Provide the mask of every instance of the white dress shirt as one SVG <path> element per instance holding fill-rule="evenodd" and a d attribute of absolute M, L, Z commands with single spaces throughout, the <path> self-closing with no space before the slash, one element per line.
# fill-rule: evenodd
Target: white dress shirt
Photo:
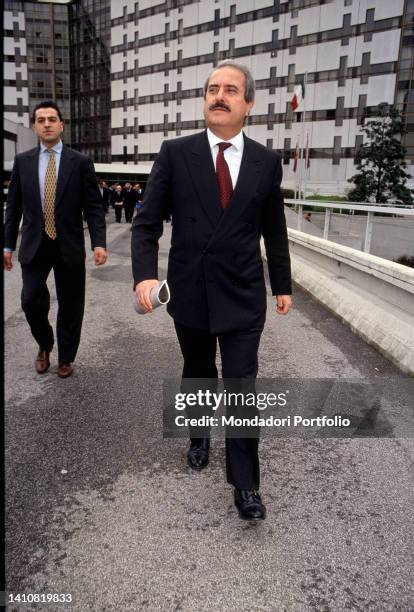
<path fill-rule="evenodd" d="M 231 143 L 232 146 L 228 147 L 224 152 L 224 157 L 228 165 L 234 191 L 237 182 L 244 148 L 244 141 L 243 132 L 241 131 L 235 136 L 229 140 L 225 141 L 217 136 L 208 128 L 207 130 L 207 134 L 215 169 L 216 167 L 216 160 L 219 149 L 218 143 L 225 142 Z"/>
<path fill-rule="evenodd" d="M 39 177 L 40 194 L 41 200 L 42 209 L 44 212 L 44 195 L 45 177 L 48 164 L 50 157 L 48 149 L 43 143 L 40 144 L 39 161 L 38 169 Z M 59 170 L 61 155 L 63 147 L 61 139 L 58 143 L 51 147 L 55 152 L 56 176 L 57 180 Z"/>
<path fill-rule="evenodd" d="M 49 153 L 47 153 L 47 147 L 40 142 L 39 162 L 38 167 L 38 172 L 40 192 L 42 210 L 44 211 L 44 193 L 45 177 L 48 164 L 49 160 Z M 55 152 L 56 178 L 57 180 L 59 171 L 61 156 L 63 145 L 61 140 L 57 143 L 52 148 Z M 13 250 L 9 248 L 5 247 L 2 252 L 13 252 Z M 96 246 L 95 245 L 94 250 L 98 248 L 104 248 L 106 247 Z"/>
<path fill-rule="evenodd" d="M 49 160 L 49 155 L 47 152 L 47 147 L 40 142 L 40 147 L 38 168 L 38 172 L 40 192 L 41 204 L 43 212 L 44 210 L 44 192 L 45 178 L 47 167 Z M 56 178 L 58 177 L 58 173 L 63 145 L 61 139 L 57 144 L 52 147 L 55 152 Z M 3 249 L 3 252 L 13 252 L 13 250 L 7 247 Z"/>

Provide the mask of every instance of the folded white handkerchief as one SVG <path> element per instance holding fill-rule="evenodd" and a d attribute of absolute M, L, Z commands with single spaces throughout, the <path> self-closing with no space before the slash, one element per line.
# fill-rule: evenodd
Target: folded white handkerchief
<path fill-rule="evenodd" d="M 150 296 L 152 305 L 154 309 L 161 305 L 167 304 L 170 300 L 170 292 L 167 281 L 165 280 L 160 282 L 152 288 Z M 135 292 L 133 292 L 132 299 L 132 304 L 135 311 L 139 314 L 146 314 L 146 310 L 145 312 L 138 303 Z"/>

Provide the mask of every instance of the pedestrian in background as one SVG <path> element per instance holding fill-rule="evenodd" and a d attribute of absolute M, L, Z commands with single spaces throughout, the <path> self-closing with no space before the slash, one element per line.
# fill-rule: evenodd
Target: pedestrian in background
<path fill-rule="evenodd" d="M 109 193 L 109 206 L 113 208 L 114 208 L 114 200 L 116 188 L 116 183 L 114 183 L 108 187 Z"/>
<path fill-rule="evenodd" d="M 121 223 L 122 217 L 122 213 L 124 202 L 123 191 L 121 185 L 117 184 L 115 187 L 115 190 L 113 194 L 113 204 L 115 211 L 115 219 L 117 223 Z"/>
<path fill-rule="evenodd" d="M 135 183 L 137 184 L 134 184 L 133 189 L 135 193 L 135 210 L 137 213 L 142 206 L 142 199 L 143 191 L 139 183 Z"/>
<path fill-rule="evenodd" d="M 127 182 L 124 187 L 123 192 L 123 200 L 125 219 L 126 223 L 132 223 L 133 214 L 136 202 L 136 194 L 132 187 L 131 183 Z"/>
<path fill-rule="evenodd" d="M 64 125 L 61 113 L 55 102 L 46 100 L 35 107 L 32 118 L 34 130 L 40 141 L 40 146 L 16 156 L 8 194 L 4 235 L 4 268 L 11 271 L 13 252 L 16 248 L 20 221 L 23 220 L 19 258 L 22 275 L 22 307 L 34 338 L 39 346 L 34 365 L 37 373 L 43 374 L 50 368 L 50 354 L 54 345 L 54 333 L 48 319 L 50 300 L 47 279 L 52 268 L 54 273 L 58 306 L 56 331 L 58 352 L 58 375 L 62 378 L 68 378 L 73 372 L 73 364 L 79 345 L 84 311 L 85 291 L 85 246 L 82 214 L 84 213 L 89 229 L 95 265 L 102 265 L 107 260 L 105 215 L 92 162 L 88 157 L 67 147 L 61 140 Z"/>
<path fill-rule="evenodd" d="M 107 214 L 108 213 L 110 197 L 110 193 L 105 182 L 99 179 L 98 184 L 99 190 L 102 198 L 102 202 L 105 214 Z"/>

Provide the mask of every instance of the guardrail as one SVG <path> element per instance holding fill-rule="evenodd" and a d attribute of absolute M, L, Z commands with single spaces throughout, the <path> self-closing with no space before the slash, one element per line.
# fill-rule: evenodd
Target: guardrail
<path fill-rule="evenodd" d="M 406 372 L 414 376 L 414 269 L 314 236 L 292 229 L 288 229 L 289 237 L 293 277 L 296 283 L 311 294 L 321 303 L 350 325 L 351 329 L 369 343 L 374 346 Z"/>
<path fill-rule="evenodd" d="M 406 205 L 372 204 L 365 203 L 317 201 L 309 200 L 289 199 L 285 199 L 285 204 L 290 204 L 295 206 L 298 210 L 297 230 L 302 232 L 303 222 L 303 210 L 304 206 L 318 207 L 325 210 L 325 218 L 323 234 L 323 239 L 328 240 L 331 217 L 331 211 L 336 210 L 362 211 L 367 213 L 363 251 L 369 253 L 371 248 L 372 228 L 372 223 L 375 212 L 379 213 L 393 215 L 414 217 L 414 206 Z"/>

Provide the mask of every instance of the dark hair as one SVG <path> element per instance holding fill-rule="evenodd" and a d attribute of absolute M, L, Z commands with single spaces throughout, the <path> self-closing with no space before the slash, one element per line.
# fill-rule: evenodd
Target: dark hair
<path fill-rule="evenodd" d="M 206 97 L 209 81 L 213 73 L 221 68 L 230 67 L 240 72 L 244 75 L 245 79 L 245 87 L 244 98 L 247 103 L 254 101 L 255 97 L 255 82 L 249 69 L 247 66 L 237 63 L 232 60 L 226 60 L 219 63 L 210 73 L 205 82 L 203 90 L 204 98 Z"/>
<path fill-rule="evenodd" d="M 32 123 L 35 123 L 35 119 L 36 111 L 40 109 L 47 108 L 53 108 L 57 112 L 60 121 L 63 121 L 62 115 L 60 110 L 56 103 L 57 102 L 55 102 L 51 100 L 48 100 L 41 102 L 35 106 L 32 116 Z"/>

